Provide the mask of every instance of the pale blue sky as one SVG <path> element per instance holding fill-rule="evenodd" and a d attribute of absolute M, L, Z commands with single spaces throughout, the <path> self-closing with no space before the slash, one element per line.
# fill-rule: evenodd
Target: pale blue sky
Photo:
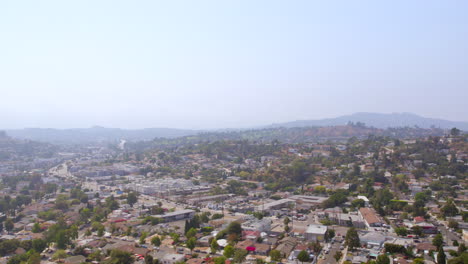
<path fill-rule="evenodd" d="M 191 1 L 95 1 L 28 1 L 0 1 L 0 128 L 43 127 L 88 127 L 94 125 L 129 128 L 156 127 L 206 128 L 244 127 L 301 119 L 315 119 L 359 112 L 412 112 L 423 116 L 468 121 L 468 1 L 374 1 L 271 1 L 239 0 Z"/>

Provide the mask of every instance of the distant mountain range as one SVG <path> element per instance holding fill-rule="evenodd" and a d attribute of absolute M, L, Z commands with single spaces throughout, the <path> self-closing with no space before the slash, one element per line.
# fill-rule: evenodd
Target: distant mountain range
<path fill-rule="evenodd" d="M 451 121 L 440 119 L 428 118 L 409 113 L 392 113 L 388 114 L 378 113 L 371 113 L 362 112 L 333 118 L 314 120 L 299 120 L 285 123 L 273 124 L 266 127 L 284 127 L 288 128 L 297 127 L 324 126 L 331 126 L 344 125 L 350 122 L 356 123 L 359 122 L 363 123 L 367 126 L 385 129 L 391 127 L 412 127 L 416 126 L 422 128 L 430 128 L 432 127 L 445 129 L 449 129 L 456 127 L 461 130 L 468 131 L 468 122 L 456 121 Z"/>
<path fill-rule="evenodd" d="M 78 143 L 113 142 L 123 139 L 131 141 L 147 140 L 151 140 L 155 138 L 176 138 L 208 132 L 212 133 L 216 132 L 239 131 L 243 129 L 227 130 L 215 130 L 209 131 L 182 129 L 162 128 L 130 129 L 108 128 L 100 127 L 96 126 L 91 128 L 63 129 L 35 128 L 30 128 L 11 130 L 5 130 L 8 135 L 15 138 L 32 140 L 53 143 L 65 143 L 69 144 Z M 286 128 L 301 127 L 316 127 L 339 126 L 345 125 L 349 123 L 363 123 L 367 126 L 383 129 L 393 127 L 409 127 L 430 128 L 432 127 L 444 129 L 450 129 L 455 127 L 468 132 L 468 122 L 461 122 L 421 117 L 417 115 L 409 113 L 393 113 L 389 114 L 373 113 L 355 113 L 355 114 L 326 119 L 314 120 L 300 120 L 291 122 L 281 123 L 260 127 L 260 129 L 277 128 L 282 127 Z"/>

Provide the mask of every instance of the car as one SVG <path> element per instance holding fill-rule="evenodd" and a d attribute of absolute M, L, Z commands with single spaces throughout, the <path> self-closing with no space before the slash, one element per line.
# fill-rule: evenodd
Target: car
<path fill-rule="evenodd" d="M 340 247 L 340 250 L 344 250 L 344 246 L 342 244 Z"/>

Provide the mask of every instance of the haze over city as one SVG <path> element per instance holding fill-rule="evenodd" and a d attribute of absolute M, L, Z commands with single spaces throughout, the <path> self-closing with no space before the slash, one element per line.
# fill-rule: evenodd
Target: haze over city
<path fill-rule="evenodd" d="M 8 1 L 0 4 L 0 88 L 0 128 L 48 127 L 61 128 L 100 126 L 127 128 L 162 127 L 201 129 L 256 126 L 302 119 L 319 119 L 360 112 L 411 112 L 428 117 L 467 121 L 468 41 L 468 3 L 462 1 L 364 1 L 271 1 L 86 1 Z"/>

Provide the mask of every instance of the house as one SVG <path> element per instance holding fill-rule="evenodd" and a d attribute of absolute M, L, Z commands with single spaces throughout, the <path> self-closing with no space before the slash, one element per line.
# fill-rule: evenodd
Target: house
<path fill-rule="evenodd" d="M 200 258 L 194 258 L 187 260 L 186 263 L 189 264 L 200 264 L 205 263 L 204 259 Z"/>
<path fill-rule="evenodd" d="M 438 230 L 436 226 L 435 227 L 432 223 L 424 222 L 418 222 L 420 223 L 416 223 L 415 226 L 420 226 L 422 229 L 423 233 L 428 234 L 437 234 Z"/>
<path fill-rule="evenodd" d="M 297 239 L 292 237 L 286 237 L 280 241 L 280 243 L 276 249 L 276 250 L 280 251 L 282 256 L 284 257 L 289 256 L 291 252 L 295 247 L 297 244 Z"/>
<path fill-rule="evenodd" d="M 255 252 L 257 255 L 268 256 L 271 249 L 271 246 L 267 244 L 260 243 L 256 243 L 255 245 L 254 243 L 255 251 Z"/>
<path fill-rule="evenodd" d="M 371 208 L 360 208 L 359 211 L 360 216 L 364 219 L 365 222 L 367 227 L 380 227 L 383 225 L 383 221 L 377 213 Z"/>
<path fill-rule="evenodd" d="M 360 243 L 366 246 L 375 247 L 381 248 L 385 241 L 386 241 L 386 237 L 380 233 L 378 232 L 370 232 L 360 236 Z"/>
<path fill-rule="evenodd" d="M 66 264 L 78 264 L 86 262 L 86 257 L 85 257 L 81 255 L 76 255 L 78 256 L 71 256 L 65 259 L 64 262 Z"/>
<path fill-rule="evenodd" d="M 153 257 L 153 258 L 157 259 L 163 264 L 173 264 L 180 261 L 184 261 L 185 260 L 185 256 L 186 255 L 177 253 L 175 249 L 171 246 L 168 246 L 162 245 L 158 251 L 154 251 L 150 253 Z"/>
<path fill-rule="evenodd" d="M 250 247 L 253 247 L 254 245 L 254 241 L 250 240 L 243 240 L 245 241 L 238 242 L 235 246 L 235 248 L 240 249 L 246 249 Z"/>
<path fill-rule="evenodd" d="M 417 243 L 415 249 L 414 248 L 415 253 L 421 253 L 428 254 L 430 250 L 435 251 L 438 250 L 436 249 L 438 248 L 430 243 Z"/>
<path fill-rule="evenodd" d="M 370 202 L 368 198 L 365 196 L 357 196 L 357 199 L 360 199 L 364 201 L 366 207 L 369 207 Z"/>
<path fill-rule="evenodd" d="M 267 217 L 260 219 L 258 219 L 254 217 L 252 217 L 252 218 L 242 223 L 242 229 L 248 231 L 268 232 L 270 232 L 271 228 L 271 219 Z"/>
<path fill-rule="evenodd" d="M 210 235 L 206 236 L 204 236 L 198 239 L 197 244 L 201 246 L 210 246 L 210 240 L 214 237 Z"/>
<path fill-rule="evenodd" d="M 242 235 L 243 239 L 255 240 L 260 237 L 260 232 L 258 231 L 248 230 L 244 230 L 243 232 L 242 230 Z"/>
<path fill-rule="evenodd" d="M 327 231 L 327 227 L 328 226 L 311 224 L 312 225 L 309 225 L 305 233 L 304 237 L 309 241 L 323 241 L 325 238 L 325 234 Z"/>
<path fill-rule="evenodd" d="M 160 263 L 165 264 L 173 264 L 179 262 L 183 262 L 185 258 L 185 255 L 181 254 L 173 253 L 175 254 L 167 254 L 165 255 L 161 258 L 159 258 Z"/>

